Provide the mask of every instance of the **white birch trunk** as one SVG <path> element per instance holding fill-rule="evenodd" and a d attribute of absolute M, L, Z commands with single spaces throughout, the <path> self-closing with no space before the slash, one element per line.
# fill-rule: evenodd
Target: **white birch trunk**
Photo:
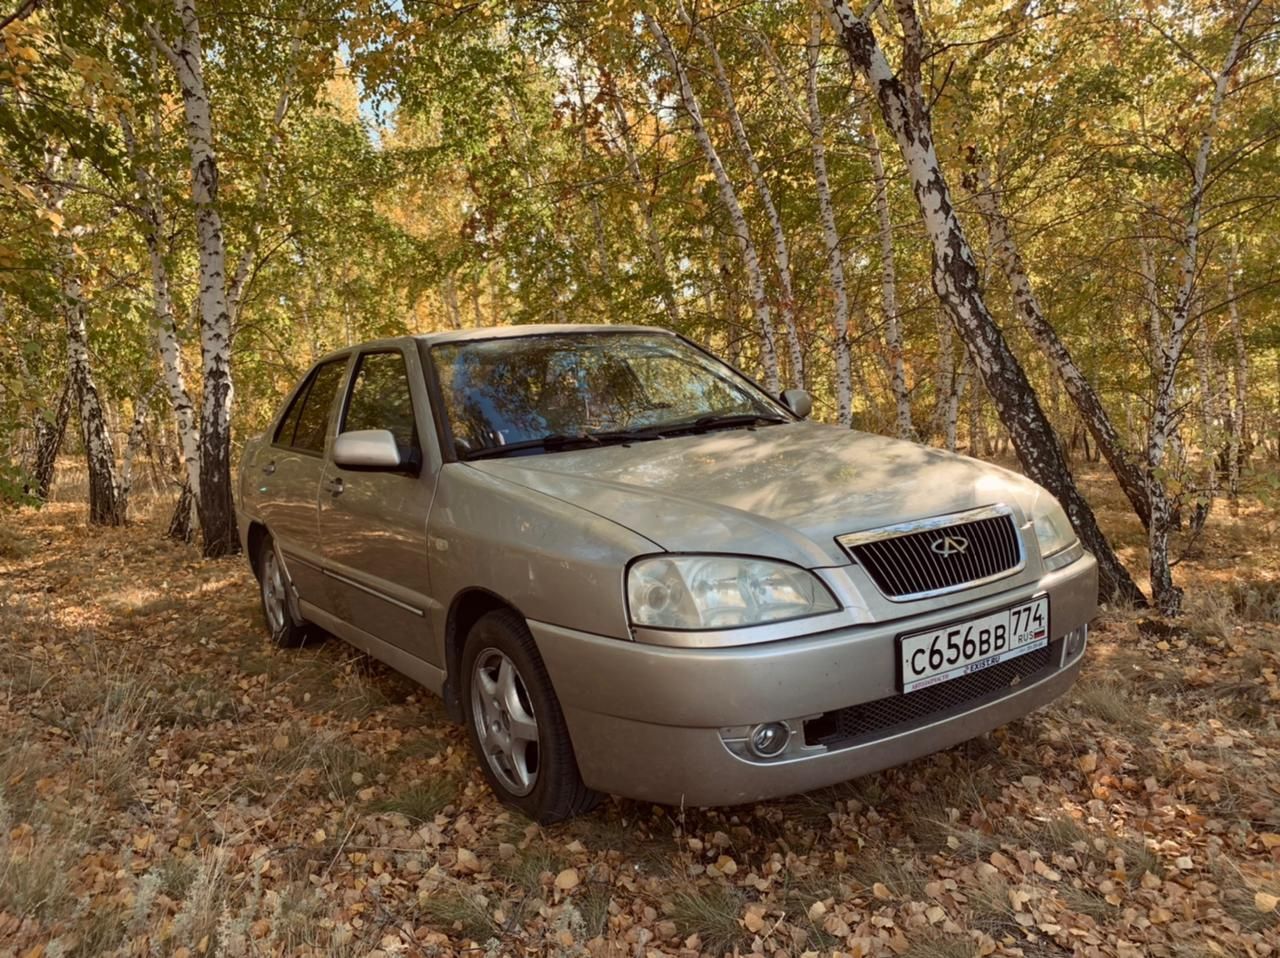
<path fill-rule="evenodd" d="M 931 431 L 933 435 L 942 434 L 945 440 L 945 427 L 950 398 L 954 391 L 954 361 L 952 325 L 947 315 L 941 311 L 936 314 L 936 324 L 939 345 L 936 366 L 936 383 Z"/>
<path fill-rule="evenodd" d="M 88 347 L 82 290 L 73 260 L 75 253 L 68 251 L 64 257 L 66 262 L 61 269 L 60 283 L 68 335 L 68 358 L 73 391 L 76 396 L 84 446 L 88 466 L 90 523 L 119 526 L 125 520 L 115 468 L 114 448 L 104 408 L 94 381 Z"/>
<path fill-rule="evenodd" d="M 1012 437 L 1020 461 L 1027 475 L 1058 497 L 1086 548 L 1098 558 L 1101 594 L 1140 603 L 1144 599 L 1097 525 L 1096 517 L 1074 483 L 1052 429 L 1024 372 L 984 303 L 975 256 L 960 222 L 933 143 L 929 106 L 923 94 L 920 66 L 923 53 L 914 8 L 909 0 L 897 0 L 898 17 L 904 28 L 903 76 L 894 72 L 868 23 L 854 12 L 847 0 L 825 0 L 838 39 L 848 58 L 852 72 L 867 82 L 877 98 L 885 124 L 897 140 L 932 249 L 934 288 L 962 338 L 1004 425 Z"/>
<path fill-rule="evenodd" d="M 119 496 L 121 515 L 127 518 L 134 479 L 134 468 L 137 455 L 145 434 L 146 421 L 150 413 L 150 404 L 158 383 L 146 391 L 135 404 L 134 415 L 128 435 L 122 460 Z"/>
<path fill-rule="evenodd" d="M 61 307 L 67 330 L 67 351 L 70 387 L 79 415 L 88 475 L 89 519 L 92 524 L 120 525 L 125 519 L 120 498 L 113 443 L 105 409 L 95 385 L 88 343 L 84 296 L 79 273 L 79 254 L 76 247 L 77 230 L 73 228 L 61 234 L 55 271 L 61 297 Z M 46 159 L 46 178 L 53 184 L 64 174 L 68 183 L 79 182 L 84 162 L 78 160 L 64 173 L 62 166 L 65 157 L 59 152 L 53 152 Z M 49 189 L 46 199 L 49 208 L 58 213 L 62 212 L 69 186 L 58 183 Z"/>
<path fill-rule="evenodd" d="M 232 315 L 227 293 L 226 248 L 218 202 L 218 163 L 214 145 L 212 110 L 203 72 L 202 36 L 195 0 L 173 0 L 182 28 L 182 37 L 176 48 L 165 41 L 153 25 L 147 24 L 148 35 L 176 71 L 183 102 L 191 171 L 191 195 L 195 213 L 199 268 L 200 331 L 203 385 L 200 437 L 200 478 L 199 497 L 203 555 L 213 558 L 239 551 L 230 469 L 233 386 L 231 359 Z"/>
<path fill-rule="evenodd" d="M 1012 290 L 1015 313 L 1055 371 L 1137 515 L 1145 527 L 1150 523 L 1150 507 L 1144 477 L 1124 446 L 1098 394 L 1046 317 L 1035 293 L 995 187 L 985 166 L 975 150 L 970 150 L 970 160 L 974 168 L 966 178 L 966 183 L 988 224 L 993 251 Z"/>
<path fill-rule="evenodd" d="M 1196 290 L 1198 255 L 1208 162 L 1222 109 L 1232 77 L 1240 60 L 1245 29 L 1261 0 L 1248 0 L 1237 21 L 1222 68 L 1215 78 L 1208 119 L 1195 158 L 1183 241 L 1179 285 L 1171 314 L 1170 326 L 1163 346 L 1146 451 L 1147 478 L 1152 517 L 1149 533 L 1150 570 L 1153 594 L 1160 611 L 1169 616 L 1181 612 L 1181 590 L 1173 584 L 1169 556 L 1169 539 L 1173 522 L 1172 505 L 1167 495 L 1162 477 L 1169 447 L 1181 415 L 1176 403 L 1177 372 L 1191 331 Z"/>
<path fill-rule="evenodd" d="M 757 251 L 736 193 L 706 128 L 701 109 L 686 72 L 665 31 L 653 17 L 647 13 L 643 16 L 649 30 L 656 40 L 677 81 L 683 106 L 691 121 L 695 137 L 715 177 L 722 202 L 730 219 L 750 282 L 752 306 L 761 333 L 760 358 L 766 388 L 775 395 L 780 391 L 780 376 L 775 336 L 762 272 Z"/>
<path fill-rule="evenodd" d="M 1214 381 L 1215 376 L 1212 352 L 1212 337 L 1209 323 L 1206 318 L 1202 323 L 1195 340 L 1196 367 L 1200 389 L 1200 407 L 1202 436 L 1200 445 L 1204 478 L 1195 520 L 1197 530 L 1202 527 L 1212 509 L 1217 492 L 1218 464 L 1217 460 L 1218 418 L 1218 405 Z"/>
<path fill-rule="evenodd" d="M 852 380 L 848 301 L 841 244 L 832 203 L 826 160 L 825 133 L 818 95 L 818 73 L 822 26 L 822 16 L 815 11 L 812 15 L 807 53 L 806 87 L 810 138 L 815 178 L 828 270 L 833 296 L 834 347 L 836 382 L 837 422 L 846 428 L 852 426 Z"/>
<path fill-rule="evenodd" d="M 786 338 L 790 368 L 790 381 L 793 386 L 803 387 L 805 383 L 803 352 L 795 319 L 795 307 L 789 245 L 783 225 L 768 182 L 764 176 L 737 107 L 736 100 L 713 37 L 689 16 L 681 3 L 677 3 L 678 14 L 711 55 L 717 87 L 724 102 L 736 146 L 746 164 L 770 226 L 773 243 L 773 260 L 777 270 L 781 295 L 778 304 L 778 314 Z"/>
<path fill-rule="evenodd" d="M 163 198 L 153 178 L 138 161 L 133 129 L 127 117 L 121 113 L 120 121 L 127 148 L 134 165 L 134 177 L 141 193 L 140 203 L 151 276 L 154 334 L 161 362 L 163 386 L 171 408 L 178 437 L 185 479 L 191 491 L 192 520 L 198 518 L 198 491 L 200 487 L 200 449 L 196 411 L 185 381 L 184 363 L 178 338 L 169 278 L 163 252 L 164 218 Z M 152 135 L 158 139 L 160 120 L 158 114 L 152 117 Z"/>
<path fill-rule="evenodd" d="M 1231 412 L 1228 473 L 1228 490 L 1233 512 L 1238 506 L 1241 460 L 1247 454 L 1244 443 L 1247 419 L 1247 405 L 1249 370 L 1248 357 L 1236 293 L 1235 277 L 1239 269 L 1239 256 L 1238 245 L 1233 241 L 1227 272 L 1227 285 L 1228 313 L 1234 351 L 1233 380 L 1234 401 Z"/>
<path fill-rule="evenodd" d="M 913 436 L 909 394 L 907 390 L 901 319 L 897 298 L 896 265 L 893 236 L 893 223 L 888 194 L 888 183 L 881 149 L 873 118 L 864 102 L 860 107 L 868 157 L 872 172 L 878 223 L 878 234 L 881 256 L 881 289 L 890 375 L 891 390 L 895 404 L 895 430 L 898 438 L 909 439 Z"/>

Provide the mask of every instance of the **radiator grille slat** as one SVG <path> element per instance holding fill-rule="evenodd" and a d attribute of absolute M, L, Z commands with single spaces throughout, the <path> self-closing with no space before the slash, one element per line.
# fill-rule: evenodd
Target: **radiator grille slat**
<path fill-rule="evenodd" d="M 861 542 L 846 543 L 845 548 L 856 561 L 863 566 L 880 590 L 891 599 L 952 589 L 1012 572 L 1021 564 L 1021 553 L 1019 535 L 1011 515 L 1003 513 L 935 528 Z M 945 536 L 966 543 L 965 549 L 943 554 L 935 547 Z"/>

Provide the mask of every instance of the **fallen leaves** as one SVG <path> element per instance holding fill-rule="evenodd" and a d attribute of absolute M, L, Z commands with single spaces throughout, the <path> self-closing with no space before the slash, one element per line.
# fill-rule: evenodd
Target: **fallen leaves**
<path fill-rule="evenodd" d="M 829 791 L 734 810 L 663 809 L 612 801 L 584 820 L 541 829 L 493 802 L 459 729 L 444 722 L 437 701 L 336 641 L 291 652 L 275 651 L 261 636 L 257 599 L 242 559 L 208 562 L 163 541 L 153 524 L 84 535 L 78 512 L 56 506 L 22 517 L 23 533 L 48 544 L 0 568 L 0 623 L 10 643 L 0 677 L 0 773 L 6 819 L 0 835 L 0 954 L 53 953 L 87 932 L 87 914 L 100 913 L 113 931 L 96 953 L 441 955 L 496 954 L 742 956 L 1073 955 L 1083 958 L 1178 958 L 1187 954 L 1280 956 L 1280 709 L 1280 627 L 1250 620 L 1203 639 L 1177 629 L 1148 635 L 1120 613 L 1098 623 L 1084 680 L 1064 702 L 975 742 Z"/>

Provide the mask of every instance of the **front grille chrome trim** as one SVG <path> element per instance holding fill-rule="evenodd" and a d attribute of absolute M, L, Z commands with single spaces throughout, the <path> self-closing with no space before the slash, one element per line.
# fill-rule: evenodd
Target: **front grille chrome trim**
<path fill-rule="evenodd" d="M 896 591 L 887 589 L 873 576 L 868 576 L 885 597 L 894 602 L 909 602 L 953 593 L 974 588 L 1016 575 L 1026 567 L 1026 551 L 1024 542 L 1017 525 L 1013 508 L 1003 503 L 996 503 L 965 511 L 907 521 L 877 528 L 837 536 L 836 541 L 854 561 L 863 566 L 866 562 L 857 554 L 858 547 L 879 543 L 902 545 L 891 541 L 905 536 L 944 529 L 973 522 L 1004 517 L 1009 521 L 1017 551 L 1017 562 L 1011 566 L 989 575 L 937 588 Z M 902 548 L 902 554 L 915 564 L 915 558 L 907 549 Z M 994 543 L 984 541 L 984 546 L 990 548 Z"/>

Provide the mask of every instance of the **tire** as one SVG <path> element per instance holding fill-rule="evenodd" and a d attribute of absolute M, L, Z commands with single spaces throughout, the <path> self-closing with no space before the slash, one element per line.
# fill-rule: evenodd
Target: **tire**
<path fill-rule="evenodd" d="M 256 564 L 265 623 L 272 642 L 281 648 L 296 648 L 306 643 L 311 636 L 312 628 L 309 623 L 295 616 L 291 599 L 292 584 L 270 536 L 264 536 L 259 546 Z"/>
<path fill-rule="evenodd" d="M 473 749 L 489 785 L 500 800 L 542 825 L 558 822 L 590 811 L 604 796 L 583 784 L 558 699 L 525 622 L 511 610 L 496 610 L 483 615 L 470 629 L 463 648 L 459 681 L 465 723 Z"/>

